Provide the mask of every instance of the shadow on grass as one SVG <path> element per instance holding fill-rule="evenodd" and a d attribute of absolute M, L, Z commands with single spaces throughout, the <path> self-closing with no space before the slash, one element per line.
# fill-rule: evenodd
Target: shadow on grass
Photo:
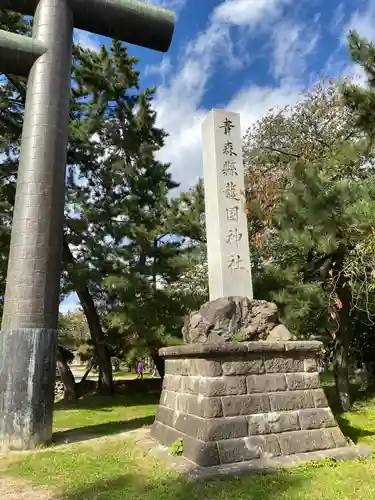
<path fill-rule="evenodd" d="M 375 429 L 372 431 L 353 426 L 353 424 L 343 415 L 340 414 L 336 415 L 336 419 L 344 435 L 351 439 L 356 445 L 362 438 L 374 436 L 375 434 Z"/>
<path fill-rule="evenodd" d="M 65 403 L 63 400 L 55 404 L 54 409 L 58 411 L 77 409 L 88 409 L 105 411 L 105 409 L 115 406 L 138 406 L 154 404 L 158 404 L 161 391 L 161 385 L 162 383 L 160 379 L 147 379 L 141 380 L 115 381 L 115 394 L 112 396 L 101 396 L 92 391 L 82 396 L 75 403 Z"/>
<path fill-rule="evenodd" d="M 155 416 L 148 416 L 124 421 L 115 421 L 103 423 L 95 425 L 87 426 L 56 432 L 53 435 L 53 444 L 56 445 L 70 443 L 81 442 L 100 437 L 113 435 L 133 430 L 152 425 Z"/>
<path fill-rule="evenodd" d="M 326 394 L 329 404 L 344 435 L 351 439 L 356 444 L 363 438 L 373 436 L 375 435 L 375 429 L 372 431 L 356 427 L 350 421 L 341 410 L 335 385 L 333 379 L 323 381 L 322 385 Z M 375 395 L 375 384 L 364 388 L 361 385 L 351 384 L 351 395 L 353 404 L 364 403 Z M 352 413 L 360 410 L 360 406 L 357 411 L 355 407 L 351 409 Z"/>
<path fill-rule="evenodd" d="M 275 500 L 275 498 L 297 498 L 298 490 L 306 479 L 300 475 L 292 475 L 285 472 L 279 472 L 271 476 L 267 475 L 252 477 L 233 478 L 188 482 L 182 478 L 174 475 L 160 478 L 153 478 L 148 475 L 136 475 L 126 474 L 106 480 L 100 480 L 85 487 L 66 492 L 59 500 L 74 500 L 78 499 L 93 500 L 120 500 L 140 498 L 144 500 L 199 500 L 204 497 L 208 500 L 220 498 L 222 500 L 259 500 Z"/>
<path fill-rule="evenodd" d="M 375 385 L 368 386 L 366 389 L 359 385 L 353 384 L 351 386 L 351 396 L 353 404 L 357 403 L 366 402 L 366 400 L 371 399 L 375 394 Z M 340 407 L 335 385 L 331 383 L 323 383 L 322 386 L 325 392 L 330 406 L 335 415 L 342 413 Z"/>

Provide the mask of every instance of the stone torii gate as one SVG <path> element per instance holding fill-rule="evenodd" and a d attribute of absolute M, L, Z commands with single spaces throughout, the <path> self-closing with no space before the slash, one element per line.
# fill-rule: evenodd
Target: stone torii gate
<path fill-rule="evenodd" d="M 65 194 L 66 156 L 67 149 L 73 32 L 73 27 L 166 53 L 170 45 L 174 29 L 174 14 L 170 11 L 146 4 L 137 0 L 0 0 L 0 8 L 34 16 L 33 35 L 29 38 L 0 30 L 0 72 L 28 77 L 26 100 L 16 195 L 13 218 L 6 290 L 0 337 L 0 450 L 28 449 L 51 441 L 56 359 L 56 342 Z"/>

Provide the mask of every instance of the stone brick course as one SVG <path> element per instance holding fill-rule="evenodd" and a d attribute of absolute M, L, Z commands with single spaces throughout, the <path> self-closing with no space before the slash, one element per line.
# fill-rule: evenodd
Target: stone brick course
<path fill-rule="evenodd" d="M 251 375 L 247 377 L 247 394 L 268 392 L 287 391 L 287 380 L 285 374 L 269 374 L 265 375 Z"/>
<path fill-rule="evenodd" d="M 162 349 L 159 353 L 166 358 L 166 373 L 156 419 L 152 429 L 153 437 L 164 445 L 170 445 L 180 436 L 183 440 L 185 457 L 203 467 L 253 460 L 273 456 L 291 455 L 313 451 L 339 448 L 348 445 L 333 416 L 319 380 L 316 357 L 322 345 L 317 342 L 250 342 L 246 344 L 229 343 L 222 345 L 195 344 Z"/>

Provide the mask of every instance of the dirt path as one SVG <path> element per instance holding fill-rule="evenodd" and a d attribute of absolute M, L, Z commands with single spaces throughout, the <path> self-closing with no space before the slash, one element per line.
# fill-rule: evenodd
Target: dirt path
<path fill-rule="evenodd" d="M 44 487 L 35 487 L 31 486 L 28 482 L 17 479 L 1 477 L 0 482 L 0 500 L 52 500 L 57 497 L 54 497 L 51 491 Z"/>

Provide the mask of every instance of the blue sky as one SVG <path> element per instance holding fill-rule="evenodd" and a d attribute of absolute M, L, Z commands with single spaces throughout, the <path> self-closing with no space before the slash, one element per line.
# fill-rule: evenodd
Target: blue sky
<path fill-rule="evenodd" d="M 348 58 L 346 40 L 349 29 L 356 29 L 364 36 L 375 41 L 375 0 L 301 0 L 189 0 L 150 0 L 148 2 L 175 10 L 177 16 L 175 33 L 169 53 L 162 54 L 129 45 L 129 53 L 140 58 L 141 87 L 158 86 L 154 105 L 158 115 L 158 125 L 169 133 L 165 148 L 160 152 L 160 159 L 170 163 L 174 178 L 181 183 L 183 189 L 190 187 L 202 175 L 201 124 L 210 108 L 224 108 L 240 113 L 243 131 L 273 107 L 292 104 L 299 100 L 302 92 L 317 81 L 321 73 L 328 77 L 338 77 L 352 74 L 360 81 L 363 76 Z M 84 46 L 96 49 L 109 40 L 78 30 L 74 39 Z M 71 295 L 61 306 L 62 312 L 71 309 L 78 301 Z"/>

